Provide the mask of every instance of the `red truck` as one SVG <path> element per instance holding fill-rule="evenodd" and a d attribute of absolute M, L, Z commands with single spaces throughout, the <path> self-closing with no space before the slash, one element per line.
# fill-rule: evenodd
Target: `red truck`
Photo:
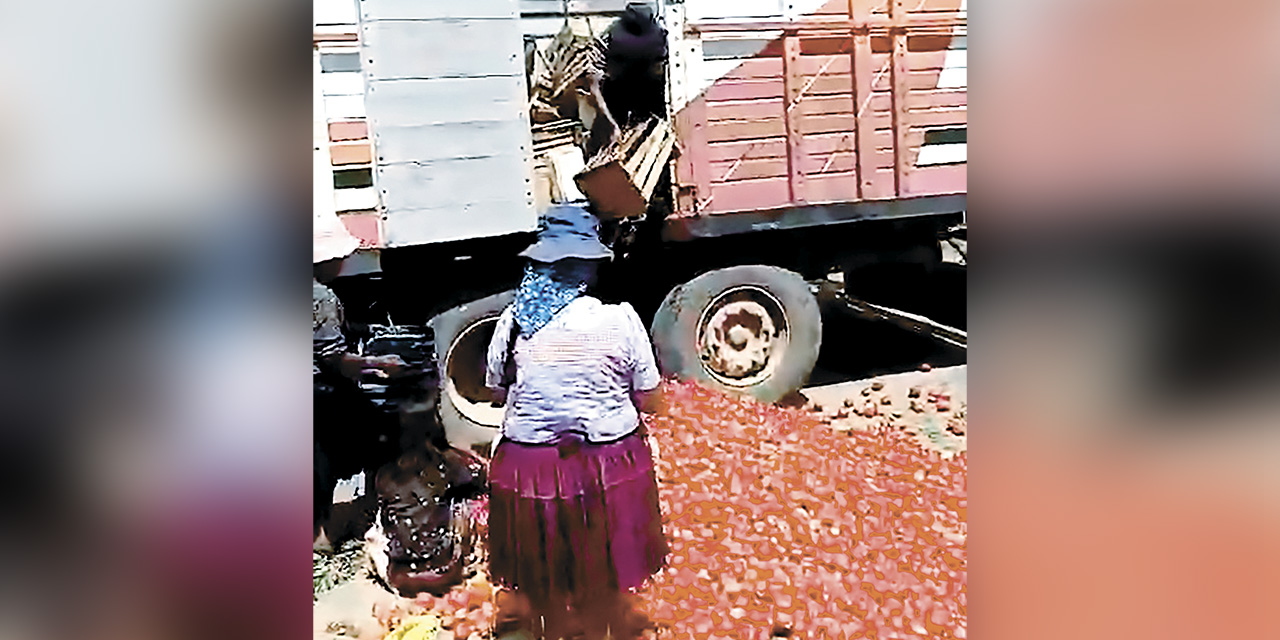
<path fill-rule="evenodd" d="M 964 0 L 687 0 L 653 4 L 668 31 L 667 102 L 676 141 L 662 184 L 668 187 L 643 218 L 610 224 L 618 256 L 601 279 L 615 284 L 601 294 L 630 302 L 647 318 L 664 372 L 775 401 L 803 385 L 817 362 L 823 322 L 810 283 L 838 272 L 853 283 L 879 263 L 909 263 L 928 269 L 940 263 L 939 233 L 963 221 L 966 203 L 966 17 Z M 627 3 L 615 0 L 481 0 L 465 3 L 414 0 L 323 0 L 318 5 L 317 64 L 328 137 L 317 148 L 329 154 L 337 216 L 362 244 L 334 288 L 347 302 L 349 317 L 372 323 L 431 324 L 442 378 L 441 412 L 452 441 L 465 445 L 491 440 L 502 414 L 482 386 L 483 356 L 496 314 L 509 303 L 520 272 L 517 254 L 530 239 L 543 200 L 535 192 L 537 158 L 531 128 L 526 57 L 565 23 L 566 12 L 602 29 Z"/>

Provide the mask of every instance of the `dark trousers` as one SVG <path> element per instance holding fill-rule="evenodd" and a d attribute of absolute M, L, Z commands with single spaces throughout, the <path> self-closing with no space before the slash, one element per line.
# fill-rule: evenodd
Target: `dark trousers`
<path fill-rule="evenodd" d="M 395 416 L 382 410 L 363 395 L 354 382 L 339 378 L 318 380 L 314 384 L 314 461 L 314 513 L 316 529 L 328 519 L 331 513 L 333 492 L 339 480 L 353 476 L 363 471 L 371 472 L 396 455 L 399 426 Z"/>

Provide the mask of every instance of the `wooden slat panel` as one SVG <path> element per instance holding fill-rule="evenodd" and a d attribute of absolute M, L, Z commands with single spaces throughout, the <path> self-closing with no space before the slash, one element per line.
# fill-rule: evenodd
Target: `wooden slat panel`
<path fill-rule="evenodd" d="M 786 124 L 782 117 L 775 117 L 770 119 L 747 121 L 727 121 L 709 122 L 706 127 L 707 132 L 706 136 L 709 142 L 718 142 L 740 140 L 752 140 L 782 136 L 786 135 Z"/>
<path fill-rule="evenodd" d="M 842 113 L 840 114 L 829 114 L 809 116 L 804 116 L 798 119 L 797 125 L 800 133 L 805 134 L 847 132 L 852 132 L 855 128 L 855 119 L 853 113 Z"/>
<path fill-rule="evenodd" d="M 802 114 L 796 107 L 808 85 L 799 67 L 800 54 L 802 42 L 800 36 L 790 35 L 784 38 L 784 62 L 785 80 L 787 87 L 787 107 L 784 121 L 788 142 L 788 158 L 791 199 L 794 203 L 802 203 L 806 201 L 806 180 L 801 167 L 804 150 L 804 128 L 801 122 Z"/>
<path fill-rule="evenodd" d="M 855 38 L 853 61 L 854 75 L 852 81 L 854 88 L 854 100 L 859 110 L 855 131 L 857 146 L 858 197 L 864 199 L 876 199 L 889 197 L 892 193 L 892 181 L 885 182 L 883 173 L 876 170 L 881 161 L 880 154 L 876 150 L 875 129 L 879 118 L 874 116 L 871 107 L 876 98 L 873 88 L 879 67 L 879 60 L 884 57 L 872 54 L 869 35 L 859 33 Z M 865 11 L 867 6 L 860 3 L 854 5 L 855 11 Z M 860 13 L 856 19 L 863 19 L 866 14 Z"/>
<path fill-rule="evenodd" d="M 928 90 L 937 89 L 941 75 L 941 69 L 937 70 L 917 70 L 909 72 L 908 83 L 908 88 L 912 90 Z"/>
<path fill-rule="evenodd" d="M 958 109 L 967 107 L 967 91 L 961 90 L 938 90 L 936 91 L 913 91 L 908 93 L 905 104 L 909 110 L 945 108 L 950 109 Z"/>
<path fill-rule="evenodd" d="M 967 189 L 967 164 L 916 168 L 909 172 L 906 178 L 903 195 L 904 197 L 953 193 L 964 193 Z"/>
<path fill-rule="evenodd" d="M 864 109 L 860 100 L 858 106 L 864 117 L 870 117 L 874 118 L 878 114 L 891 114 L 892 110 L 892 98 L 889 92 L 875 92 L 874 91 Z"/>
<path fill-rule="evenodd" d="M 853 78 L 849 75 L 829 74 L 824 74 L 819 76 L 805 76 L 802 86 L 808 86 L 804 96 L 814 96 L 849 93 Z"/>
<path fill-rule="evenodd" d="M 894 36 L 894 56 L 892 68 L 895 139 L 894 144 L 895 170 L 895 192 L 901 195 L 904 185 L 905 175 L 909 168 L 907 136 L 908 130 L 906 123 L 906 98 L 908 93 L 906 60 L 906 34 L 897 32 Z M 900 15 L 904 5 L 903 0 L 895 0 L 895 16 Z"/>
<path fill-rule="evenodd" d="M 749 141 L 736 141 L 712 144 L 706 150 L 708 160 L 713 162 L 724 161 L 734 161 L 740 158 L 751 159 L 776 157 L 785 159 L 787 151 L 785 138 L 780 137 L 772 139 Z"/>
<path fill-rule="evenodd" d="M 765 80 L 730 80 L 718 82 L 708 88 L 704 95 L 707 101 L 740 100 L 780 98 L 784 95 L 784 84 L 781 77 Z"/>
<path fill-rule="evenodd" d="M 851 150 L 837 151 L 820 154 L 809 154 L 804 159 L 802 168 L 807 175 L 831 173 L 852 173 L 856 171 L 856 153 Z"/>
<path fill-rule="evenodd" d="M 809 155 L 822 154 L 828 154 L 839 150 L 854 150 L 855 134 L 851 131 L 832 134 L 811 134 L 806 136 L 806 148 Z"/>
<path fill-rule="evenodd" d="M 836 56 L 829 55 L 817 56 L 801 56 L 799 63 L 802 73 L 808 76 L 816 75 L 820 73 L 824 75 L 842 75 L 847 76 L 852 73 L 851 65 L 852 61 L 850 53 Z"/>
<path fill-rule="evenodd" d="M 776 178 L 762 180 L 740 181 L 714 184 L 711 188 L 712 199 L 707 208 L 709 213 L 719 213 L 735 211 L 742 211 L 780 207 L 790 204 L 789 184 L 787 178 Z"/>
<path fill-rule="evenodd" d="M 810 176 L 808 184 L 810 196 L 810 202 L 818 203 L 823 202 L 842 202 L 853 201 L 857 199 L 857 178 L 855 173 L 850 172 L 845 174 Z"/>
<path fill-rule="evenodd" d="M 703 97 L 694 100 L 676 115 L 676 129 L 677 139 L 683 143 L 683 151 L 677 160 L 676 175 L 677 186 L 681 191 L 681 212 L 685 214 L 695 213 L 701 208 L 699 203 L 711 197 L 709 172 L 710 152 L 706 128 L 706 118 L 707 104 Z"/>
<path fill-rule="evenodd" d="M 713 162 L 710 167 L 713 184 L 736 181 L 765 178 L 786 178 L 788 173 L 788 163 L 786 158 L 763 158 L 750 160 Z"/>
<path fill-rule="evenodd" d="M 721 79 L 727 80 L 734 79 L 738 80 L 749 79 L 776 79 L 782 75 L 783 64 L 780 55 L 776 57 L 756 57 L 743 61 Z"/>
<path fill-rule="evenodd" d="M 811 116 L 842 113 L 852 115 L 854 111 L 853 102 L 853 97 L 851 93 L 824 96 L 804 96 L 796 107 L 802 115 Z"/>
<path fill-rule="evenodd" d="M 728 120 L 748 120 L 780 117 L 784 112 L 783 102 L 781 98 L 764 100 L 751 101 L 714 102 L 707 105 L 707 117 L 709 122 Z"/>
<path fill-rule="evenodd" d="M 961 126 L 967 124 L 967 110 L 963 108 L 956 109 L 941 109 L 910 111 L 905 114 L 905 121 L 908 127 L 922 127 Z"/>
<path fill-rule="evenodd" d="M 940 71 L 943 67 L 947 57 L 947 50 L 940 50 L 942 51 L 907 53 L 907 66 L 908 70 L 913 72 L 922 71 Z"/>

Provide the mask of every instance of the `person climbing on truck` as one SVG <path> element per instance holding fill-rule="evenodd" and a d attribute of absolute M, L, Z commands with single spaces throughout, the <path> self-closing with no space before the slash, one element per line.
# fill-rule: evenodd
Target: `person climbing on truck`
<path fill-rule="evenodd" d="M 593 41 L 589 51 L 589 69 L 586 75 L 588 89 L 601 116 L 594 120 L 585 153 L 591 157 L 608 143 L 619 138 L 623 127 L 631 126 L 652 118 L 666 118 L 665 87 L 665 65 L 668 54 L 666 31 L 647 4 L 633 3 L 627 6 L 622 16 L 600 37 Z"/>

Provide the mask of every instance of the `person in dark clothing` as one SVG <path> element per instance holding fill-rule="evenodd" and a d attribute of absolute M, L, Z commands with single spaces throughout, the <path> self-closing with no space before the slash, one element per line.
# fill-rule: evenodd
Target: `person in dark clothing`
<path fill-rule="evenodd" d="M 321 263 L 316 266 L 316 278 L 313 282 L 313 315 L 314 511 L 315 547 L 321 550 L 331 547 L 324 527 L 331 513 L 333 492 L 339 479 L 353 476 L 365 470 L 371 456 L 372 442 L 380 431 L 394 433 L 398 428 L 396 417 L 380 410 L 359 389 L 358 382 L 362 377 L 396 378 L 406 371 L 406 363 L 398 356 L 366 357 L 351 353 L 345 334 L 342 305 L 331 289 L 321 283 L 319 279 L 331 274 L 336 264 Z"/>
<path fill-rule="evenodd" d="M 604 35 L 594 41 L 590 53 L 590 67 L 585 79 L 600 115 L 595 119 L 587 145 L 587 155 L 591 156 L 608 143 L 618 138 L 623 127 L 632 126 L 649 119 L 666 117 L 665 66 L 668 54 L 667 32 L 658 21 L 648 5 L 634 3 L 627 6 L 623 14 Z"/>
<path fill-rule="evenodd" d="M 395 461 L 384 466 L 378 471 L 375 484 L 380 512 L 380 524 L 386 536 L 386 553 L 389 563 L 386 582 L 406 598 L 425 592 L 440 596 L 464 579 L 467 560 L 478 538 L 471 515 L 472 500 L 487 492 L 487 477 L 484 464 L 475 456 L 456 449 L 425 443 L 407 451 Z"/>

